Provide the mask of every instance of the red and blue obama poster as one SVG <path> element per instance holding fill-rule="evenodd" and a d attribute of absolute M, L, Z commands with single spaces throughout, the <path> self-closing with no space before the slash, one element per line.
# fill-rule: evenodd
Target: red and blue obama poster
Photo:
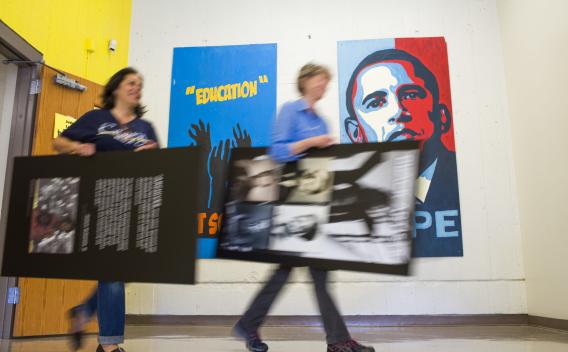
<path fill-rule="evenodd" d="M 393 142 L 408 140 L 421 140 L 421 157 L 416 189 L 415 223 L 413 237 L 413 257 L 432 257 L 463 256 L 461 216 L 460 209 L 452 108 L 446 43 L 444 37 L 348 41 L 338 42 L 338 64 L 340 127 L 340 138 L 342 143 Z"/>
<path fill-rule="evenodd" d="M 224 194 L 226 183 L 226 174 L 232 147 L 265 146 L 269 144 L 271 131 L 276 112 L 276 72 L 277 44 L 257 44 L 248 45 L 193 47 L 182 47 L 174 48 L 172 72 L 171 93 L 168 139 L 168 147 L 201 146 L 206 155 L 201 165 L 195 165 L 196 172 L 200 174 L 201 185 L 199 189 L 199 211 L 197 215 L 197 228 L 186 230 L 198 236 L 198 258 L 214 258 L 217 245 L 217 237 L 223 216 Z"/>

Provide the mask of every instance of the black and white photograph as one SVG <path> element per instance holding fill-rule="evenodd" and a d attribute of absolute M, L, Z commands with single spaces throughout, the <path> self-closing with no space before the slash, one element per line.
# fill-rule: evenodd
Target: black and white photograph
<path fill-rule="evenodd" d="M 299 255 L 309 255 L 319 251 L 317 244 L 322 235 L 321 230 L 322 224 L 326 223 L 330 209 L 326 206 L 281 205 L 275 208 L 274 215 L 274 219 L 271 233 L 269 249 L 279 251 L 295 252 Z"/>
<path fill-rule="evenodd" d="M 274 168 L 282 171 L 276 181 L 280 187 L 278 200 L 268 203 L 253 203 L 234 200 L 247 198 L 229 197 L 230 201 L 226 202 L 223 226 L 218 255 L 227 258 L 257 261 L 283 261 L 291 265 L 315 265 L 326 269 L 341 268 L 351 270 L 392 273 L 406 275 L 411 258 L 412 246 L 412 230 L 415 201 L 415 185 L 419 156 L 418 144 L 401 142 L 389 144 L 337 145 L 325 150 L 312 151 L 299 160 L 290 162 Z M 232 165 L 246 165 L 260 155 L 264 155 L 265 150 L 260 148 L 245 148 L 233 154 Z M 240 173 L 230 173 L 228 183 L 231 190 L 247 180 Z"/>
<path fill-rule="evenodd" d="M 32 203 L 33 201 L 29 240 L 29 253 L 69 254 L 73 252 L 75 240 L 79 185 L 80 179 L 77 177 L 68 177 L 66 178 L 56 178 L 36 179 L 32 181 Z"/>
<path fill-rule="evenodd" d="M 278 198 L 278 180 L 280 171 L 279 166 L 266 155 L 263 155 L 253 160 L 240 160 L 235 162 L 233 170 L 235 183 L 231 186 L 230 196 L 233 200 L 255 202 L 265 202 L 276 201 Z"/>
<path fill-rule="evenodd" d="M 287 203 L 305 203 L 309 204 L 318 203 L 327 203 L 330 201 L 333 182 L 333 174 L 329 168 L 332 158 L 310 158 L 300 159 L 297 163 L 288 164 L 290 166 L 284 168 L 280 182 L 280 201 Z"/>
<path fill-rule="evenodd" d="M 333 161 L 333 170 L 336 175 L 330 213 L 329 222 L 325 227 L 325 233 L 363 261 L 396 264 L 405 263 L 410 259 L 411 219 L 414 207 L 414 182 L 413 171 L 415 166 L 413 162 L 417 157 L 418 151 L 369 152 L 358 153 L 346 158 L 338 158 Z"/>
<path fill-rule="evenodd" d="M 225 235 L 221 243 L 222 247 L 230 250 L 249 251 L 255 249 L 267 249 L 268 247 L 270 232 L 272 224 L 273 206 L 264 204 L 256 204 L 233 202 L 226 205 L 226 213 L 223 228 Z"/>
<path fill-rule="evenodd" d="M 326 234 L 326 228 L 329 216 L 329 206 L 282 205 L 275 209 L 274 220 L 270 240 L 269 249 L 275 251 L 282 251 L 288 254 L 293 253 L 301 257 L 309 258 L 322 259 L 344 260 L 349 261 L 358 260 L 355 254 L 350 248 L 335 240 Z"/>

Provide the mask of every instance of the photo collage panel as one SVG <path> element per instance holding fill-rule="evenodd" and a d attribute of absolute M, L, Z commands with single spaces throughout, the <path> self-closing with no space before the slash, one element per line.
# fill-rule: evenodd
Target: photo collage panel
<path fill-rule="evenodd" d="M 382 152 L 378 150 L 365 150 L 358 152 L 340 153 L 334 156 L 309 155 L 297 161 L 279 165 L 261 150 L 249 148 L 248 150 L 235 149 L 230 169 L 228 189 L 220 246 L 221 250 L 288 255 L 307 258 L 360 262 L 392 264 L 406 263 L 410 260 L 411 222 L 414 206 L 414 189 L 418 151 L 413 149 Z"/>

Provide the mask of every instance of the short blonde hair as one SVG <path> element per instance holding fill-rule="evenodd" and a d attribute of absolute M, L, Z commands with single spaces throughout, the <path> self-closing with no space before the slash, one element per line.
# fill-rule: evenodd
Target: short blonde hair
<path fill-rule="evenodd" d="M 307 79 L 317 76 L 321 74 L 325 75 L 328 80 L 332 79 L 331 78 L 331 74 L 328 68 L 322 65 L 312 63 L 308 63 L 301 68 L 298 75 L 297 83 L 297 87 L 300 93 L 304 95 L 304 84 Z"/>

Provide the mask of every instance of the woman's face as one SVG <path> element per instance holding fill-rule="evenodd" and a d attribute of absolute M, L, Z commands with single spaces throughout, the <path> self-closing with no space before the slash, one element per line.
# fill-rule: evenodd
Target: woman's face
<path fill-rule="evenodd" d="M 319 169 L 315 169 L 303 173 L 298 180 L 298 191 L 305 193 L 317 193 L 323 191 L 326 183 L 329 176 L 327 171 Z"/>
<path fill-rule="evenodd" d="M 140 101 L 142 94 L 143 81 L 140 75 L 135 73 L 126 75 L 118 87 L 114 92 L 116 103 L 120 103 L 125 104 L 132 107 L 137 105 Z"/>
<path fill-rule="evenodd" d="M 305 80 L 303 84 L 304 96 L 308 96 L 317 101 L 321 99 L 324 96 L 329 80 L 328 76 L 324 74 L 320 74 L 309 78 Z"/>

